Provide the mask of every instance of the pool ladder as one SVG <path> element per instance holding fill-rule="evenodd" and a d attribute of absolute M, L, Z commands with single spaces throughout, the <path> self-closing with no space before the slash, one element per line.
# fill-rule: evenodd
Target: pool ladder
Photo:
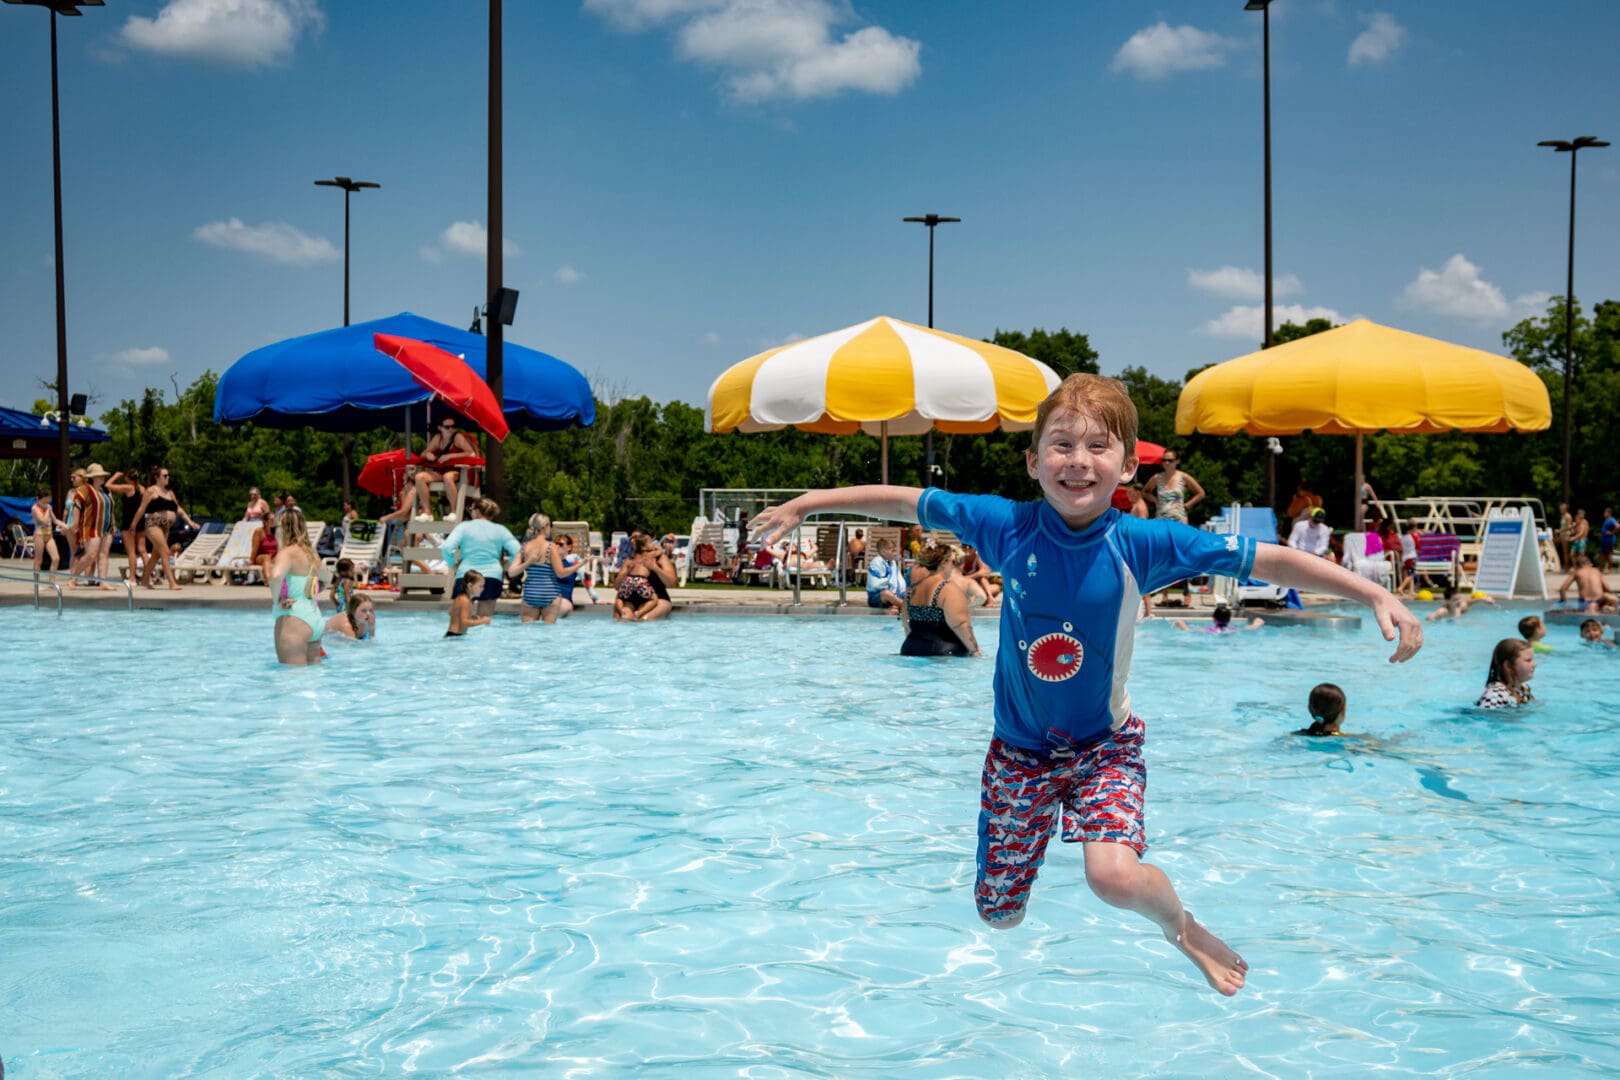
<path fill-rule="evenodd" d="M 83 578 L 70 572 L 21 569 L 0 565 L 0 580 L 31 582 L 33 586 L 34 607 L 40 607 L 40 588 L 42 584 L 55 591 L 58 617 L 62 616 L 63 604 L 63 591 L 59 579 Z M 133 611 L 133 586 L 130 582 L 90 577 L 85 579 L 98 586 L 104 583 L 118 584 L 126 589 L 128 610 Z"/>

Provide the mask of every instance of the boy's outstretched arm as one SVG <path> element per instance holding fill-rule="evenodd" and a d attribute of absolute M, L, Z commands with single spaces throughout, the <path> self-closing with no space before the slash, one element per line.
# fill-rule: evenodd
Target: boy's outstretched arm
<path fill-rule="evenodd" d="M 918 521 L 918 501 L 924 489 L 889 485 L 867 485 L 809 491 L 781 505 L 767 508 L 750 521 L 750 537 L 768 544 L 790 532 L 811 514 L 838 511 L 864 514 L 888 520 Z"/>
<path fill-rule="evenodd" d="M 1414 656 L 1422 644 L 1422 624 L 1404 604 L 1382 587 L 1323 558 L 1276 544 L 1260 544 L 1257 549 L 1252 574 L 1254 578 L 1275 584 L 1329 593 L 1363 603 L 1370 607 L 1386 640 L 1393 641 L 1399 636 L 1399 644 L 1390 662 L 1402 662 Z"/>

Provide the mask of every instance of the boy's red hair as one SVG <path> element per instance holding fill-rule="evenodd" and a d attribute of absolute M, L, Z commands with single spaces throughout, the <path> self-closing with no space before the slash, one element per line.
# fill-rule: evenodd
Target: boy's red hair
<path fill-rule="evenodd" d="M 1038 445 L 1050 416 L 1055 410 L 1064 409 L 1091 417 L 1101 422 L 1110 434 L 1120 439 L 1128 456 L 1134 454 L 1137 437 L 1138 417 L 1137 410 L 1123 383 L 1116 379 L 1088 373 L 1074 373 L 1064 379 L 1038 407 L 1032 435 L 1032 446 Z"/>

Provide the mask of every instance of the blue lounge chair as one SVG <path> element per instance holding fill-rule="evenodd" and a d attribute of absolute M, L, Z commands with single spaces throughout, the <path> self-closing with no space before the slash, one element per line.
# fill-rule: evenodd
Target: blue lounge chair
<path fill-rule="evenodd" d="M 1208 527 L 1218 533 L 1229 535 L 1233 533 L 1251 538 L 1257 543 L 1279 543 L 1276 516 L 1270 507 L 1245 507 L 1235 505 L 1223 508 L 1221 517 L 1210 522 Z M 1289 589 L 1252 579 L 1237 581 L 1227 577 L 1217 581 L 1217 594 L 1237 604 L 1250 603 L 1267 603 L 1284 605 L 1287 601 Z"/>

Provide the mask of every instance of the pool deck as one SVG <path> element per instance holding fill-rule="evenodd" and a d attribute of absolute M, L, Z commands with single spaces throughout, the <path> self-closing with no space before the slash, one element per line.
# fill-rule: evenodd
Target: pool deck
<path fill-rule="evenodd" d="M 863 590 L 850 588 L 841 607 L 837 590 L 807 589 L 796 606 L 792 591 L 758 586 L 706 586 L 670 589 L 676 613 L 708 615 L 781 615 L 827 617 L 883 617 L 883 613 L 866 606 Z M 269 598 L 263 585 L 191 584 L 176 590 L 134 588 L 132 597 L 120 582 L 115 591 L 62 586 L 62 607 L 136 608 L 142 610 L 263 610 Z M 1361 623 L 1358 616 L 1311 610 L 1319 605 L 1337 603 L 1337 598 L 1305 595 L 1306 610 L 1248 609 L 1272 624 L 1309 624 L 1326 628 L 1353 629 Z M 1559 610 L 1556 600 L 1517 599 L 1500 601 L 1498 605 L 1512 611 L 1545 611 L 1550 622 L 1576 624 L 1589 615 L 1574 609 Z M 371 590 L 375 605 L 406 611 L 444 611 L 448 605 L 442 598 L 405 598 L 386 590 Z M 0 577 L 0 607 L 31 606 L 35 603 L 33 582 L 8 574 Z M 1211 595 L 1194 593 L 1191 608 L 1154 606 L 1154 618 L 1206 618 L 1215 604 Z M 599 588 L 596 594 L 609 602 L 581 605 L 576 614 L 591 617 L 611 617 L 611 592 Z M 522 604 L 516 596 L 498 601 L 497 613 L 517 615 Z M 41 586 L 38 599 L 41 606 L 55 605 L 55 590 Z M 0 568 L 25 574 L 29 567 L 20 561 L 0 563 Z M 1554 596 L 1564 574 L 1547 574 L 1549 595 Z M 1607 625 L 1620 627 L 1620 616 L 1598 616 Z M 993 617 L 999 608 L 976 610 L 975 617 Z M 1607 577 L 1611 588 L 1620 592 L 1620 574 Z M 1431 605 L 1420 601 L 1413 605 L 1426 614 Z"/>

